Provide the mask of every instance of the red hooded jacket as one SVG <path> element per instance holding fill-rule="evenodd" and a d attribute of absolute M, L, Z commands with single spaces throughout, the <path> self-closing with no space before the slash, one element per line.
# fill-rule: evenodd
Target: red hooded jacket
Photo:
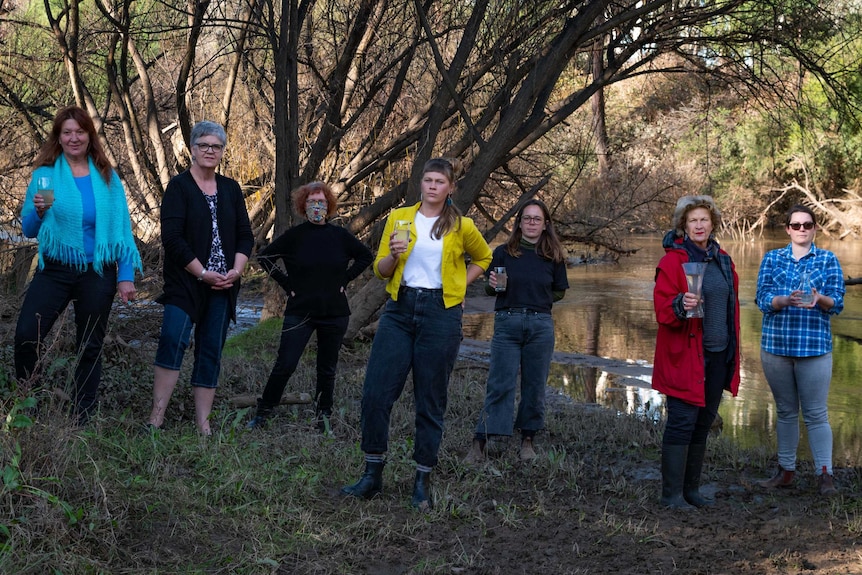
<path fill-rule="evenodd" d="M 705 373 L 702 318 L 680 319 L 674 309 L 681 311 L 680 297 L 688 290 L 682 264 L 691 260 L 683 245 L 683 238 L 674 238 L 674 232 L 668 232 L 663 243 L 666 253 L 657 265 L 654 292 L 654 305 L 658 326 L 652 383 L 652 388 L 664 394 L 698 406 L 705 406 Z M 732 311 L 728 313 L 728 322 L 731 338 L 727 349 L 728 361 L 733 363 L 733 368 L 728 370 L 729 377 L 724 386 L 733 396 L 737 396 L 740 379 L 740 373 L 738 276 L 730 256 L 723 250 L 719 250 L 716 258 L 731 287 Z"/>

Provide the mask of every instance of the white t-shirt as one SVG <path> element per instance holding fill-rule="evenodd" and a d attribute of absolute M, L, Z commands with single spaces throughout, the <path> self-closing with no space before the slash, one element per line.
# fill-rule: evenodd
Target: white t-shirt
<path fill-rule="evenodd" d="M 431 237 L 431 230 L 438 217 L 427 218 L 417 211 L 414 220 L 415 238 L 415 244 L 406 262 L 402 277 L 402 285 L 416 288 L 437 289 L 442 288 L 442 275 L 441 270 L 443 246 L 443 238 L 438 239 Z"/>

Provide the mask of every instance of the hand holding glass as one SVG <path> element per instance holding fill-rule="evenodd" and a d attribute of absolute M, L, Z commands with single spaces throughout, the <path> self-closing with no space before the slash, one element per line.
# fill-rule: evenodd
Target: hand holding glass
<path fill-rule="evenodd" d="M 797 289 L 800 291 L 799 298 L 800 302 L 804 307 L 812 304 L 814 300 L 813 287 L 811 279 L 811 274 L 808 272 L 802 272 L 801 274 L 800 283 Z"/>
<path fill-rule="evenodd" d="M 49 176 L 42 176 L 37 178 L 37 191 L 42 197 L 46 208 L 50 207 L 54 201 L 54 192 L 52 178 Z"/>
<path fill-rule="evenodd" d="M 693 293 L 697 296 L 698 300 L 697 306 L 693 309 L 687 311 L 686 318 L 702 318 L 704 315 L 702 300 L 702 288 L 703 278 L 707 264 L 704 262 L 687 262 L 682 264 L 686 278 L 688 292 Z"/>
<path fill-rule="evenodd" d="M 501 292 L 506 291 L 507 287 L 507 275 L 505 267 L 494 267 L 493 271 L 495 275 L 496 284 L 495 289 L 496 292 Z"/>
<path fill-rule="evenodd" d="M 411 222 L 403 220 L 397 220 L 394 225 L 395 237 L 395 241 L 402 241 L 409 244 L 410 232 L 410 226 Z"/>

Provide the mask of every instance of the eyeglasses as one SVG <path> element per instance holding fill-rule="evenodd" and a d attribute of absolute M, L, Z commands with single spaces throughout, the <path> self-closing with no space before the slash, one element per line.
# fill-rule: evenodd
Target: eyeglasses
<path fill-rule="evenodd" d="M 196 143 L 196 147 L 200 150 L 204 152 L 214 151 L 215 152 L 220 152 L 224 149 L 224 145 L 220 144 L 216 144 Z"/>
<path fill-rule="evenodd" d="M 544 218 L 539 216 L 521 216 L 521 221 L 527 223 L 540 223 L 544 221 Z"/>
<path fill-rule="evenodd" d="M 811 220 L 803 223 L 796 222 L 790 223 L 787 225 L 794 230 L 798 230 L 803 227 L 805 230 L 809 230 L 813 229 L 815 224 Z"/>

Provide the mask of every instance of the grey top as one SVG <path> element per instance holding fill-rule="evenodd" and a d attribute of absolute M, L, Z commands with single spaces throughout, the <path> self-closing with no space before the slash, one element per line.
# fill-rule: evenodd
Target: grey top
<path fill-rule="evenodd" d="M 727 321 L 728 313 L 728 307 L 730 289 L 722 273 L 717 259 L 709 259 L 704 276 L 702 289 L 704 310 L 703 327 L 704 333 L 703 337 L 704 349 L 711 352 L 719 352 L 726 349 L 730 340 Z"/>

